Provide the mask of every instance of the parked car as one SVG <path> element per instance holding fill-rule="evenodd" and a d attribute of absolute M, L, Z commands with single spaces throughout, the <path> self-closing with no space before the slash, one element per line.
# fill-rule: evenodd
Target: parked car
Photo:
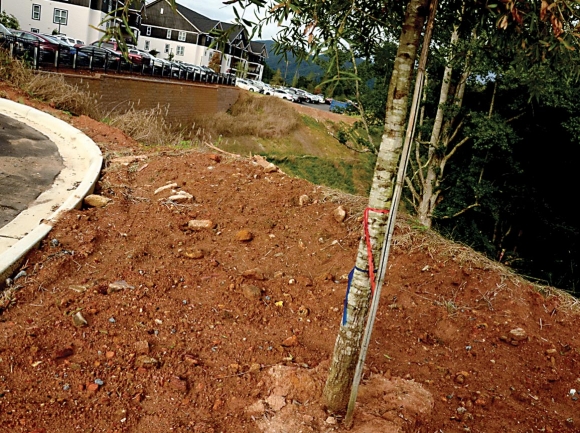
<path fill-rule="evenodd" d="M 326 102 L 323 94 L 316 94 L 312 96 L 315 96 L 318 104 L 319 103 L 324 104 Z"/>
<path fill-rule="evenodd" d="M 299 89 L 289 88 L 288 88 L 283 89 L 295 96 L 295 102 L 307 102 L 307 98 L 308 99 L 303 93 L 299 93 L 298 90 Z"/>
<path fill-rule="evenodd" d="M 298 99 L 292 94 L 286 90 L 282 89 L 274 89 L 272 95 L 277 97 L 283 99 L 294 102 L 298 102 Z"/>
<path fill-rule="evenodd" d="M 58 43 L 61 47 L 64 46 L 68 47 L 71 56 L 77 53 L 77 48 L 73 45 L 71 45 L 68 41 L 64 41 L 61 39 L 53 35 L 45 34 L 41 34 L 39 35 L 44 37 L 50 41 L 55 43 L 56 44 Z"/>
<path fill-rule="evenodd" d="M 172 77 L 182 79 L 191 78 L 192 71 L 188 64 L 182 62 L 176 61 L 170 61 L 171 75 Z"/>
<path fill-rule="evenodd" d="M 246 79 L 245 80 L 257 88 L 259 92 L 267 95 L 271 95 L 273 91 L 273 89 L 268 85 L 258 80 Z"/>
<path fill-rule="evenodd" d="M 200 66 L 201 69 L 205 72 L 207 77 L 208 77 L 208 82 L 215 82 L 219 76 L 219 74 L 212 69 L 206 66 Z"/>
<path fill-rule="evenodd" d="M 0 37 L 4 38 L 8 36 L 13 36 L 12 32 L 2 24 L 0 22 Z"/>
<path fill-rule="evenodd" d="M 254 92 L 259 92 L 260 90 L 256 85 L 246 80 L 241 78 L 237 78 L 235 84 L 236 86 L 249 91 Z"/>
<path fill-rule="evenodd" d="M 9 46 L 10 42 L 13 42 L 15 37 L 14 36 L 10 30 L 4 26 L 5 25 L 0 24 L 0 47 L 2 47 L 6 48 Z"/>
<path fill-rule="evenodd" d="M 86 45 L 77 49 L 78 56 L 77 61 L 77 66 L 84 66 L 92 68 L 104 68 L 117 69 L 121 61 L 121 54 L 118 53 L 109 49 L 92 45 Z"/>
<path fill-rule="evenodd" d="M 128 50 L 127 55 L 129 62 L 130 62 L 136 65 L 143 65 L 148 66 L 150 61 L 149 59 L 143 57 L 140 53 L 128 46 Z M 90 44 L 91 45 L 108 49 L 118 53 L 118 54 L 123 55 L 121 48 L 115 40 L 112 39 L 108 41 L 96 41 Z"/>
<path fill-rule="evenodd" d="M 153 56 L 152 62 L 154 62 L 152 64 L 154 68 L 160 68 L 164 76 L 167 72 L 168 74 L 171 69 L 171 62 L 165 59 L 158 58 Z"/>
<path fill-rule="evenodd" d="M 67 35 L 54 35 L 54 37 L 66 43 L 72 47 L 79 48 L 85 45 L 85 42 L 81 40 L 66 36 Z"/>
<path fill-rule="evenodd" d="M 70 60 L 71 48 L 69 45 L 62 42 L 49 36 L 25 31 L 21 31 L 19 38 L 19 41 L 23 43 L 23 49 L 26 51 L 30 51 L 35 47 L 39 47 L 39 56 L 38 60 L 41 62 L 53 62 L 58 51 L 60 60 L 67 64 Z"/>
<path fill-rule="evenodd" d="M 196 65 L 188 64 L 187 68 L 189 73 L 194 74 L 196 74 L 192 76 L 192 80 L 197 78 L 201 81 L 206 81 L 207 73 L 208 72 L 201 67 L 202 66 Z"/>
<path fill-rule="evenodd" d="M 310 104 L 316 104 L 320 103 L 321 98 L 317 95 L 315 95 L 311 93 L 304 90 L 302 91 L 304 95 L 307 99 L 306 103 L 307 102 Z"/>
<path fill-rule="evenodd" d="M 264 94 L 269 95 L 273 95 L 273 94 L 275 90 L 271 85 L 264 83 L 263 82 L 264 88 Z"/>

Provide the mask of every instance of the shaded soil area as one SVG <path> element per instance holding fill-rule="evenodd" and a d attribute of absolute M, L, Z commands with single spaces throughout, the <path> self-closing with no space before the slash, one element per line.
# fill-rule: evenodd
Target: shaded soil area
<path fill-rule="evenodd" d="M 119 131 L 85 117 L 68 120 L 95 140 L 107 157 L 96 193 L 111 200 L 105 207 L 88 207 L 65 214 L 38 250 L 32 251 L 9 292 L 2 298 L 0 324 L 0 431 L 34 433 L 65 432 L 342 432 L 341 417 L 327 415 L 320 397 L 340 320 L 348 273 L 352 268 L 362 226 L 363 199 L 323 189 L 251 160 L 195 151 L 146 150 Z M 352 432 L 580 432 L 578 402 L 580 346 L 574 300 L 551 291 L 537 289 L 465 247 L 448 242 L 429 231 L 415 229 L 410 220 L 398 223 L 388 274 L 369 351 Z M 338 221 L 334 212 L 339 205 L 348 212 L 345 221 Z"/>

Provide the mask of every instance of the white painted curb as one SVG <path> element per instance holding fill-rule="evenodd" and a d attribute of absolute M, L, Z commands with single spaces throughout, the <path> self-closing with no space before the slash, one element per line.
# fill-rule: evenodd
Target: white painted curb
<path fill-rule="evenodd" d="M 0 229 L 0 288 L 4 283 L 5 279 L 10 276 L 21 263 L 27 253 L 46 237 L 62 212 L 80 207 L 85 196 L 91 193 L 99 176 L 103 161 L 100 149 L 89 137 L 67 123 L 48 114 L 28 106 L 0 98 L 0 113 L 28 125 L 46 136 L 56 145 L 63 160 L 64 167 L 48 190 L 44 192 L 25 210 L 12 221 Z"/>

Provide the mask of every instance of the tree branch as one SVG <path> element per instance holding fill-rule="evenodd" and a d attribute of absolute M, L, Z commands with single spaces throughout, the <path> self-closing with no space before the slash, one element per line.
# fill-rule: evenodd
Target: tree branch
<path fill-rule="evenodd" d="M 447 142 L 447 144 L 448 144 L 454 140 L 458 133 L 461 127 L 463 126 L 464 120 L 462 119 L 457 126 L 451 135 Z"/>
<path fill-rule="evenodd" d="M 421 198 L 415 189 L 409 177 L 405 177 L 405 182 L 407 186 L 411 192 L 412 196 L 413 196 L 414 200 L 420 201 Z M 416 208 L 415 204 L 413 202 L 413 207 Z"/>
<path fill-rule="evenodd" d="M 450 216 L 435 217 L 433 218 L 442 219 L 449 219 L 454 218 L 464 213 L 473 208 L 480 206 L 480 204 L 476 202 L 477 203 L 472 204 L 461 210 Z"/>
<path fill-rule="evenodd" d="M 468 141 L 469 141 L 471 137 L 466 137 L 460 141 L 443 159 L 443 160 L 445 163 L 456 153 L 457 149 Z"/>

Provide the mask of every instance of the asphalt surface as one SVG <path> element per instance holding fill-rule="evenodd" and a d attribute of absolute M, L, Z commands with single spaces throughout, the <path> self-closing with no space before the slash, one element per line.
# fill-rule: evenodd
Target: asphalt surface
<path fill-rule="evenodd" d="M 12 220 L 42 193 L 52 185 L 56 177 L 64 167 L 62 159 L 55 144 L 44 135 L 24 124 L 0 114 L 0 228 Z"/>
<path fill-rule="evenodd" d="M 319 104 L 303 103 L 304 106 L 308 106 L 309 107 L 318 109 L 322 111 L 327 111 L 328 113 L 330 105 L 328 104 Z"/>

